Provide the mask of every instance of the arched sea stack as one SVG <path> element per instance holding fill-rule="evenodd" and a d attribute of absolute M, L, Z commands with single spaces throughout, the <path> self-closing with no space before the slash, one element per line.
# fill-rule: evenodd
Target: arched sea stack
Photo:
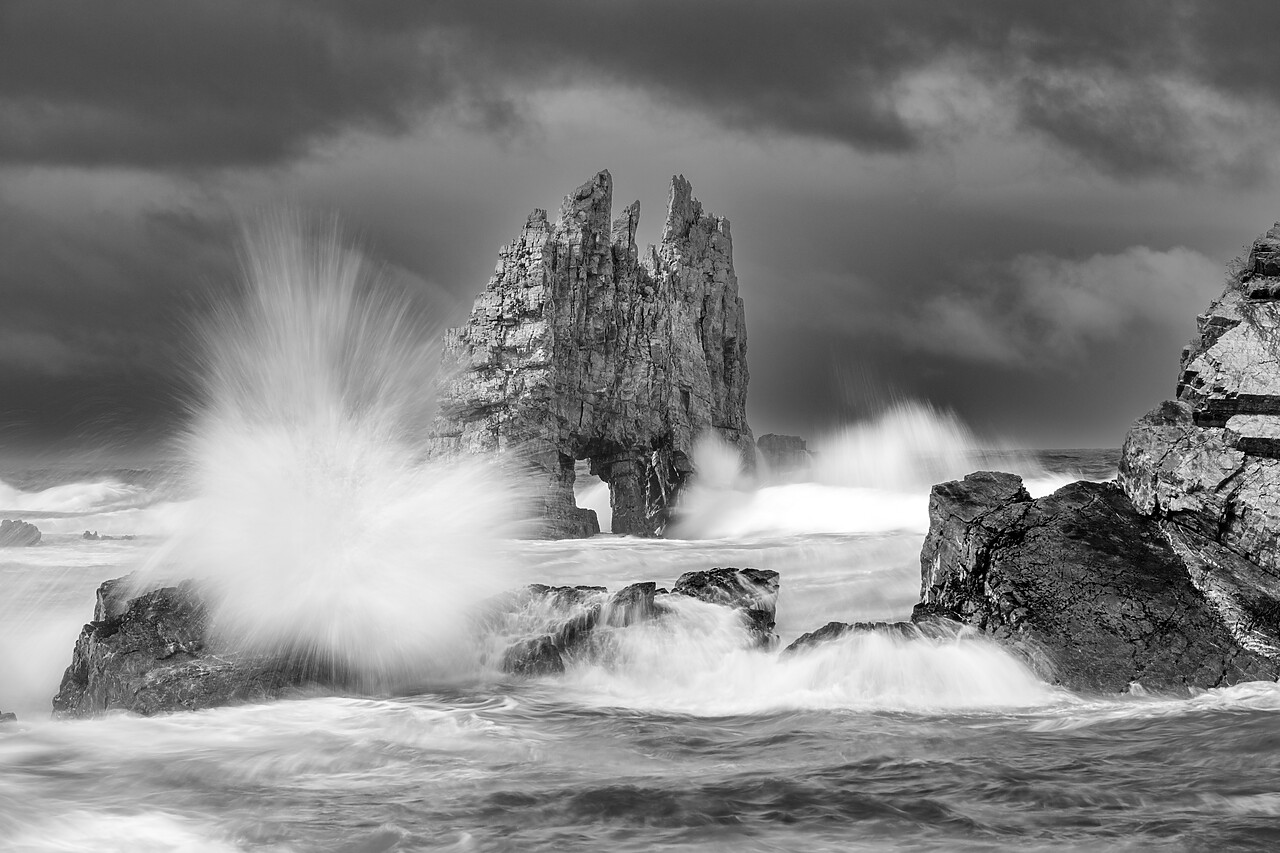
<path fill-rule="evenodd" d="M 575 461 L 588 459 L 591 471 L 609 484 L 615 534 L 662 535 L 670 509 L 691 469 L 693 442 L 710 431 L 739 450 L 745 468 L 754 467 L 754 444 L 745 409 L 748 378 L 745 320 L 733 265 L 729 221 L 705 213 L 683 176 L 673 178 L 660 244 L 641 251 L 636 243 L 640 203 L 634 202 L 612 221 L 612 178 L 604 170 L 565 198 L 555 220 L 535 209 L 517 240 L 500 251 L 497 267 L 465 325 L 446 333 L 435 448 L 440 455 L 511 453 L 534 470 L 536 494 L 532 510 L 541 536 L 552 538 L 587 536 L 599 531 L 594 511 L 577 508 L 574 497 Z"/>

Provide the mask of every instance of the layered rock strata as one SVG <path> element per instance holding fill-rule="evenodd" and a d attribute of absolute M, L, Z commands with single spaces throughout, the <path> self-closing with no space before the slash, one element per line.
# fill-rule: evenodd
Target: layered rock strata
<path fill-rule="evenodd" d="M 754 467 L 754 447 L 744 408 L 748 378 L 745 322 L 733 262 L 729 220 L 705 213 L 684 177 L 673 178 L 660 244 L 642 251 L 636 242 L 640 203 L 631 204 L 612 220 L 612 176 L 604 170 L 565 198 L 554 220 L 542 209 L 530 215 L 518 239 L 501 250 L 495 271 L 465 325 L 446 333 L 435 448 L 441 455 L 510 453 L 534 472 L 533 511 L 540 535 L 553 538 L 591 535 L 599 529 L 594 512 L 577 508 L 574 499 L 574 460 L 589 459 L 591 472 L 609 483 L 614 533 L 662 535 L 670 510 L 691 470 L 693 442 L 710 431 L 739 450 L 745 468 Z"/>

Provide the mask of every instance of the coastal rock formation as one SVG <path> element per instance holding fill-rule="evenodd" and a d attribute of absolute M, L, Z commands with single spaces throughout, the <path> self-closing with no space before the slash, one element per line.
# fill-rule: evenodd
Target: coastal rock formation
<path fill-rule="evenodd" d="M 501 652 L 501 669 L 517 675 L 540 675 L 562 673 L 573 659 L 608 659 L 614 634 L 609 631 L 660 620 L 669 615 L 671 599 L 678 596 L 692 598 L 735 611 L 740 615 L 748 647 L 772 649 L 777 641 L 774 629 L 779 578 L 777 572 L 755 569 L 719 568 L 682 574 L 670 592 L 651 582 L 635 583 L 611 594 L 600 587 L 551 587 L 535 584 L 494 603 L 488 629 L 502 636 L 523 636 Z"/>
<path fill-rule="evenodd" d="M 1033 501 L 1015 475 L 984 472 L 934 487 L 930 501 L 930 530 L 922 551 L 922 599 L 913 619 L 949 614 L 1019 648 L 1072 688 L 1117 691 L 1135 683 L 1154 690 L 1202 688 L 1280 676 L 1280 222 L 1255 242 L 1246 260 L 1233 264 L 1224 292 L 1198 320 L 1198 335 L 1183 351 L 1176 398 L 1137 420 L 1124 440 L 1117 484 L 1075 483 Z"/>
<path fill-rule="evenodd" d="M 21 547 L 38 545 L 41 540 L 41 533 L 35 525 L 19 520 L 2 520 L 0 524 L 0 547 Z"/>
<path fill-rule="evenodd" d="M 757 445 L 763 465 L 770 479 L 781 482 L 806 478 L 811 472 L 812 466 L 812 454 L 808 451 L 806 441 L 798 436 L 774 434 L 766 434 L 757 439 Z"/>
<path fill-rule="evenodd" d="M 1157 526 L 1139 513 L 1118 486 L 1109 483 L 1073 482 L 1049 496 L 1032 500 L 1016 475 L 982 472 L 933 487 L 930 499 L 930 530 L 922 550 L 922 599 L 915 618 L 946 613 L 1024 651 L 1046 676 L 1076 690 L 1123 692 L 1132 684 L 1163 692 L 1220 686 L 1280 676 L 1280 664 L 1238 643 L 1215 609 L 1193 583 L 1182 556 Z"/>
<path fill-rule="evenodd" d="M 754 443 L 744 412 L 747 385 L 746 328 L 733 265 L 729 221 L 705 213 L 684 177 L 673 178 L 661 242 L 642 251 L 636 243 L 640 204 L 632 203 L 612 220 L 612 178 L 605 170 L 567 196 L 554 220 L 543 210 L 533 211 L 516 241 L 501 250 L 494 274 L 477 300 L 467 325 L 446 333 L 435 448 L 440 455 L 509 452 L 534 471 L 534 508 L 539 534 L 550 538 L 584 536 L 599 531 L 594 512 L 577 508 L 574 499 L 574 460 L 589 459 L 591 472 L 609 483 L 614 533 L 662 535 L 671 507 L 692 470 L 690 455 L 696 438 L 710 431 L 739 449 L 745 468 L 754 467 Z"/>
<path fill-rule="evenodd" d="M 83 627 L 53 704 L 55 716 L 74 717 L 92 716 L 110 710 L 125 710 L 144 715 L 181 710 L 193 710 L 275 698 L 308 681 L 302 669 L 281 661 L 217 650 L 209 645 L 207 634 L 209 615 L 204 598 L 193 581 L 134 595 L 131 577 L 106 581 L 98 589 L 93 621 Z"/>
<path fill-rule="evenodd" d="M 1238 640 L 1250 648 L 1273 657 L 1280 654 L 1280 229 L 1280 222 L 1254 242 L 1247 259 L 1232 266 L 1223 294 L 1197 319 L 1198 335 L 1183 351 L 1176 400 L 1165 403 L 1133 424 L 1122 449 L 1119 482 L 1139 512 L 1157 521 L 1186 564 L 1193 583 L 1210 600 Z"/>

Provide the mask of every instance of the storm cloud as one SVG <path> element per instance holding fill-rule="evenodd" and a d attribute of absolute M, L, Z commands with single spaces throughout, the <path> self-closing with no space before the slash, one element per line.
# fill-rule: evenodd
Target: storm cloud
<path fill-rule="evenodd" d="M 834 141 L 862 151 L 899 152 L 942 140 L 976 122 L 1007 125 L 1011 132 L 1038 134 L 1106 174 L 1136 177 L 1159 175 L 1254 180 L 1274 164 L 1267 135 L 1280 113 L 1280 59 L 1264 38 L 1248 37 L 1280 27 L 1280 8 L 1265 2 L 1232 2 L 1228 16 L 1216 2 L 1110 2 L 1036 3 L 984 0 L 957 5 L 920 0 L 773 2 L 739 0 L 505 3 L 393 0 L 306 2 L 295 0 L 74 3 L 57 0 L 13 0 L 0 11 L 0 159 L 18 163 L 200 167 L 281 163 L 354 129 L 396 135 L 421 122 L 465 123 L 489 133 L 516 134 L 528 128 L 523 103 L 534 93 L 583 81 L 625 88 L 739 131 L 774 133 Z M 921 82 L 942 70 L 969 99 L 982 93 L 993 114 L 979 117 L 947 109 L 947 96 L 920 109 Z"/>
<path fill-rule="evenodd" d="M 0 1 L 0 451 L 13 442 L 106 431 L 163 433 L 181 418 L 193 319 L 209 301 L 234 289 L 239 224 L 263 209 L 287 204 L 340 213 L 415 298 L 436 300 L 438 321 L 457 322 L 531 207 L 548 207 L 600 168 L 612 169 L 620 196 L 645 192 L 642 239 L 654 239 L 667 177 L 684 172 L 709 210 L 733 219 L 737 265 L 751 331 L 752 420 L 759 431 L 809 432 L 865 415 L 890 396 L 926 398 L 987 430 L 1010 429 L 1032 442 L 1114 443 L 1123 424 L 1165 395 L 1195 314 L 1220 290 L 1224 262 L 1274 219 L 1275 126 L 1280 126 L 1280 56 L 1261 35 L 1280 27 L 1280 5 L 1260 2 L 1023 2 L 680 0 L 550 0 L 528 3 L 398 0 L 127 0 L 111 3 Z"/>

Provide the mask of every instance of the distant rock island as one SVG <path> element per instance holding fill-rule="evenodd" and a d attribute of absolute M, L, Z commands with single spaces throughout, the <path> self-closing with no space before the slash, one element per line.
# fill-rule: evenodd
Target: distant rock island
<path fill-rule="evenodd" d="M 554 221 L 544 209 L 532 212 L 518 238 L 500 251 L 495 272 L 476 301 L 468 323 L 446 333 L 435 448 L 440 455 L 512 453 L 535 471 L 534 515 L 544 538 L 583 537 L 600 531 L 594 511 L 576 507 L 574 460 L 589 460 L 591 472 L 609 484 L 613 533 L 660 536 L 681 489 L 692 470 L 693 442 L 711 432 L 739 450 L 744 468 L 754 469 L 755 448 L 746 417 L 746 326 L 733 263 L 729 221 L 706 213 L 683 176 L 673 177 L 660 244 L 641 250 L 635 241 L 640 213 L 637 201 L 612 218 L 612 177 L 603 170 L 565 198 Z"/>
<path fill-rule="evenodd" d="M 1125 439 L 1117 483 L 1076 482 L 1033 501 L 1016 475 L 982 472 L 933 487 L 930 499 L 930 530 L 922 551 L 922 599 L 912 619 L 918 623 L 944 618 L 962 621 L 1018 648 L 1048 677 L 1073 689 L 1121 692 L 1136 688 L 1174 692 L 1280 677 L 1280 227 L 1280 222 L 1255 242 L 1247 259 L 1232 266 L 1225 291 L 1198 320 L 1199 333 L 1182 354 L 1176 397 L 1136 421 Z"/>
<path fill-rule="evenodd" d="M 6 520 L 0 521 L 0 547 L 24 547 L 37 545 L 41 542 L 42 535 L 38 528 L 34 525 L 21 520 Z"/>

